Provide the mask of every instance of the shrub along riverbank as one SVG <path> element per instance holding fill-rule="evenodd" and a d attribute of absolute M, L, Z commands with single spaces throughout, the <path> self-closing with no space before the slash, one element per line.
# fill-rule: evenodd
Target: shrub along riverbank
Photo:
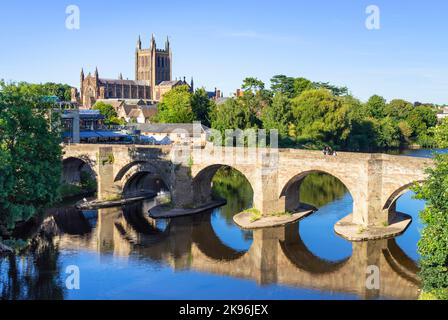
<path fill-rule="evenodd" d="M 421 256 L 420 262 L 421 270 L 420 275 L 422 280 L 423 288 L 422 299 L 435 299 L 448 300 L 448 154 L 439 155 L 435 155 L 435 168 L 430 168 L 427 170 L 428 178 L 424 183 L 417 185 L 414 189 L 417 199 L 422 199 L 426 201 L 425 209 L 421 212 L 420 217 L 424 226 L 418 246 L 419 252 Z M 443 125 L 434 130 L 434 136 L 440 148 L 448 148 L 448 121 L 444 121 Z"/>

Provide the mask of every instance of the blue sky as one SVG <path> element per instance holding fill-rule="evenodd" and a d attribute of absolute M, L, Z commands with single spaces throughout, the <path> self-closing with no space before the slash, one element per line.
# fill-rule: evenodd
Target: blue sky
<path fill-rule="evenodd" d="M 63 82 L 78 87 L 81 66 L 87 72 L 99 67 L 100 77 L 116 78 L 121 71 L 125 78 L 134 79 L 134 53 L 137 36 L 141 34 L 144 47 L 149 45 L 151 33 L 155 33 L 158 44 L 162 47 L 167 34 L 171 40 L 174 58 L 173 77 L 194 77 L 195 84 L 211 90 L 215 87 L 220 88 L 228 95 L 241 85 L 242 79 L 247 76 L 255 76 L 267 82 L 275 74 L 306 77 L 316 81 L 325 81 L 348 86 L 353 95 L 363 100 L 374 94 L 380 94 L 388 99 L 399 98 L 423 102 L 448 103 L 448 42 L 446 38 L 448 31 L 448 1 L 440 0 L 419 1 L 415 0 L 322 0 L 304 1 L 300 0 L 178 1 L 129 0 L 125 1 L 104 0 L 88 1 L 81 0 L 61 1 L 2 1 L 0 5 L 0 78 L 7 80 L 38 82 Z M 366 7 L 373 4 L 381 9 L 381 30 L 369 30 L 365 27 Z M 76 4 L 81 12 L 79 31 L 65 29 L 66 6 Z"/>

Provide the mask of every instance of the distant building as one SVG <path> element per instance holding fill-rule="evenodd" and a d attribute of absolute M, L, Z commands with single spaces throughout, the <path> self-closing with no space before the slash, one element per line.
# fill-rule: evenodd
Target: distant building
<path fill-rule="evenodd" d="M 441 112 L 437 114 L 437 117 L 439 121 L 441 121 L 446 118 L 448 118 L 448 107 L 446 106 L 442 108 L 441 107 Z"/>
<path fill-rule="evenodd" d="M 83 109 L 79 110 L 80 129 L 81 131 L 94 130 L 98 130 L 104 128 L 104 121 L 105 117 L 101 114 L 99 110 L 81 110 Z"/>
<path fill-rule="evenodd" d="M 215 89 L 215 90 L 211 92 L 207 92 L 209 99 L 217 101 L 215 100 L 217 100 L 221 98 L 223 98 L 223 94 L 222 91 L 216 88 Z"/>
<path fill-rule="evenodd" d="M 80 91 L 72 89 L 72 101 L 77 102 L 84 108 L 90 109 L 98 100 L 105 99 L 135 99 L 154 100 L 159 101 L 163 95 L 177 85 L 188 85 L 193 91 L 193 78 L 189 85 L 183 80 L 172 82 L 172 53 L 169 40 L 167 38 L 164 49 L 158 49 L 153 35 L 148 49 L 143 49 L 140 37 L 137 42 L 135 53 L 135 80 L 124 80 L 121 73 L 117 79 L 110 79 L 100 78 L 97 68 L 92 76 L 90 72 L 86 77 L 83 70 L 81 70 L 80 81 Z"/>
<path fill-rule="evenodd" d="M 195 133 L 194 124 L 142 124 L 136 126 L 136 129 L 140 131 L 142 135 L 154 138 L 155 140 L 160 141 L 167 137 L 174 143 L 193 143 L 196 145 L 200 145 L 204 146 L 206 143 L 210 133 L 210 128 L 203 125 L 198 125 L 199 130 Z"/>
<path fill-rule="evenodd" d="M 142 106 L 135 108 L 131 109 L 128 115 L 126 116 L 125 121 L 129 123 L 136 123 L 140 124 L 151 123 L 152 119 L 157 115 L 158 110 L 156 106 Z"/>
<path fill-rule="evenodd" d="M 64 109 L 61 113 L 61 125 L 62 137 L 64 142 L 79 143 L 84 132 L 88 131 L 103 130 L 104 128 L 104 116 L 97 110 Z"/>

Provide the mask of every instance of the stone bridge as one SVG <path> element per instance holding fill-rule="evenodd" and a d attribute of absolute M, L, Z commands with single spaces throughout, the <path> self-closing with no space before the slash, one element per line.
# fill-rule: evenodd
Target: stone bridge
<path fill-rule="evenodd" d="M 89 248 L 94 252 L 111 253 L 117 256 L 126 256 L 138 254 L 140 258 L 163 263 L 177 270 L 193 270 L 211 274 L 251 280 L 261 285 L 279 284 L 286 286 L 314 289 L 321 291 L 354 294 L 366 298 L 387 297 L 397 299 L 417 299 L 419 292 L 418 268 L 416 263 L 406 255 L 396 243 L 394 239 L 352 243 L 352 255 L 339 261 L 327 261 L 315 255 L 301 238 L 297 223 L 281 227 L 255 230 L 250 248 L 245 251 L 238 251 L 222 243 L 211 223 L 211 215 L 206 213 L 191 217 L 183 217 L 170 220 L 164 229 L 155 228 L 155 221 L 141 214 L 143 210 L 138 206 L 130 206 L 123 211 L 119 208 L 102 209 L 98 210 L 98 221 L 94 230 L 90 230 L 89 224 L 81 214 L 78 219 L 74 219 L 75 211 L 68 215 L 56 216 L 56 226 L 63 232 L 58 240 L 59 248 Z M 374 288 L 367 286 L 371 266 L 378 266 L 379 288 Z"/>
<path fill-rule="evenodd" d="M 353 199 L 353 213 L 349 218 L 353 225 L 368 229 L 387 225 L 393 220 L 396 200 L 415 183 L 426 179 L 425 169 L 433 164 L 431 159 L 381 154 L 347 153 L 342 152 L 335 156 L 324 156 L 320 151 L 311 151 L 287 149 L 252 148 L 228 148 L 208 147 L 204 148 L 119 145 L 74 144 L 64 147 L 64 180 L 75 181 L 83 170 L 89 170 L 95 173 L 98 185 L 98 199 L 116 198 L 124 194 L 162 185 L 170 191 L 174 205 L 178 207 L 196 207 L 211 201 L 212 178 L 221 167 L 231 167 L 237 170 L 247 178 L 254 192 L 253 207 L 265 214 L 284 212 L 294 212 L 300 208 L 299 187 L 304 178 L 311 173 L 322 172 L 338 178 L 348 189 Z"/>

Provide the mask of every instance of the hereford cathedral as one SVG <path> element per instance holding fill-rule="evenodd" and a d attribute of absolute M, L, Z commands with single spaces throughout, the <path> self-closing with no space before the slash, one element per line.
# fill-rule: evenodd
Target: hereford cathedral
<path fill-rule="evenodd" d="M 124 80 L 121 73 L 117 79 L 109 79 L 101 78 L 97 68 L 92 76 L 90 72 L 86 77 L 83 70 L 81 70 L 80 81 L 80 91 L 72 89 L 72 102 L 78 102 L 83 108 L 91 108 L 97 100 L 112 99 L 133 99 L 144 100 L 150 102 L 156 102 L 160 100 L 164 94 L 174 87 L 181 85 L 187 85 L 193 91 L 193 78 L 189 85 L 184 79 L 172 80 L 172 53 L 168 37 L 162 50 L 157 47 L 154 35 L 152 35 L 150 47 L 146 49 L 142 48 L 142 43 L 140 37 L 137 42 L 135 53 L 135 80 Z"/>

